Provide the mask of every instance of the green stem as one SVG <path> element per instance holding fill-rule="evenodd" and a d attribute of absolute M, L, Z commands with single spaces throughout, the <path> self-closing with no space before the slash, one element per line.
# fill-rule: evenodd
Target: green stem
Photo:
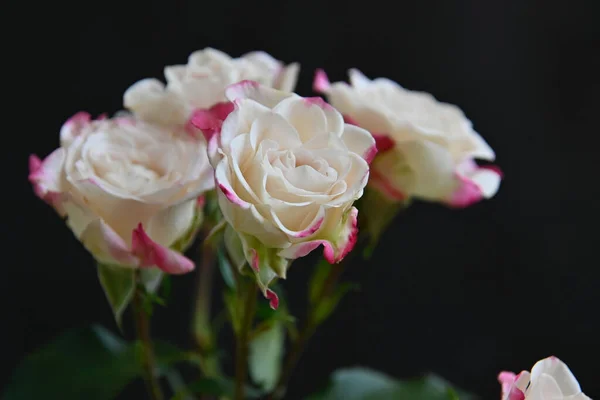
<path fill-rule="evenodd" d="M 214 339 L 211 327 L 211 312 L 212 288 L 215 265 L 215 248 L 209 243 L 205 242 L 201 249 L 201 257 L 198 274 L 198 286 L 196 298 L 194 320 L 194 334 L 199 350 L 201 358 L 201 363 L 200 367 L 204 375 L 209 376 L 215 376 L 219 374 L 219 369 L 218 362 L 214 354 Z"/>
<path fill-rule="evenodd" d="M 163 400 L 164 396 L 161 390 L 156 372 L 157 370 L 156 362 L 150 334 L 150 327 L 149 318 L 144 306 L 144 290 L 143 285 L 138 284 L 134 293 L 133 304 L 133 309 L 137 336 L 142 346 L 142 360 L 144 372 L 144 378 L 149 396 L 153 400 Z M 136 278 L 139 278 L 139 272 L 136 272 Z"/>
<path fill-rule="evenodd" d="M 282 372 L 274 389 L 267 399 L 274 400 L 282 399 L 289 381 L 305 349 L 306 344 L 314 334 L 318 326 L 316 318 L 317 305 L 324 299 L 332 293 L 335 288 L 340 277 L 349 261 L 349 256 L 341 262 L 333 265 L 322 287 L 315 300 L 314 305 L 309 308 L 305 323 L 299 334 L 292 344 L 292 346 L 285 360 Z"/>
<path fill-rule="evenodd" d="M 243 302 L 243 309 L 242 322 L 239 331 L 236 336 L 236 349 L 235 372 L 235 400 L 244 400 L 245 396 L 245 389 L 247 376 L 248 360 L 249 337 L 253 322 L 256 309 L 257 295 L 257 288 L 254 282 L 244 284 L 245 287 L 241 294 Z"/>

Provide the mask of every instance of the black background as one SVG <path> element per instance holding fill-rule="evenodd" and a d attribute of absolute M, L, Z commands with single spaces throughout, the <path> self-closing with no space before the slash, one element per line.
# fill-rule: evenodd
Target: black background
<path fill-rule="evenodd" d="M 96 321 L 114 329 L 109 309 L 97 280 L 92 260 L 53 211 L 34 196 L 27 181 L 27 154 L 47 155 L 58 145 L 58 130 L 65 119 L 83 109 L 95 114 L 120 110 L 123 90 L 142 77 L 161 77 L 164 65 L 185 63 L 189 52 L 209 46 L 237 56 L 252 50 L 264 50 L 286 62 L 299 61 L 302 66 L 297 92 L 310 96 L 314 69 L 323 66 L 333 81 L 345 79 L 347 68 L 358 67 L 369 77 L 386 76 L 408 88 L 429 91 L 439 99 L 459 105 L 496 152 L 506 177 L 496 198 L 457 212 L 435 204 L 417 203 L 397 219 L 383 239 L 372 263 L 354 263 L 347 277 L 361 282 L 362 291 L 347 298 L 336 315 L 314 337 L 291 383 L 290 400 L 315 391 L 336 367 L 364 364 L 398 377 L 410 377 L 431 370 L 487 399 L 499 398 L 498 371 L 529 369 L 537 359 L 554 354 L 568 363 L 589 396 L 600 398 L 600 382 L 597 361 L 600 354 L 598 235 L 598 84 L 600 40 L 599 15 L 590 2 L 513 1 L 283 1 L 275 2 L 177 0 L 140 2 L 4 3 L 3 16 L 5 81 L 15 94 L 4 93 L 3 120 L 13 121 L 3 133 L 3 182 L 11 182 L 1 190 L 8 205 L 2 223 L 3 274 L 0 278 L 2 317 L 2 362 L 6 367 L 2 383 L 25 353 L 30 352 L 64 330 Z M 155 319 L 155 334 L 184 345 L 189 344 L 187 323 L 191 312 L 193 276 L 175 277 L 173 303 Z M 296 264 L 284 284 L 296 312 L 302 311 L 309 267 Z"/>

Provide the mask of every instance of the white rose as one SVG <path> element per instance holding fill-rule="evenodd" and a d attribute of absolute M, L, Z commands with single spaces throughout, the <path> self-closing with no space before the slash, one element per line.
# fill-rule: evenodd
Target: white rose
<path fill-rule="evenodd" d="M 157 79 L 144 79 L 131 86 L 124 95 L 124 105 L 140 118 L 155 123 L 185 126 L 194 110 L 210 108 L 225 100 L 225 88 L 229 85 L 246 79 L 250 79 L 283 91 L 293 91 L 299 70 L 299 66 L 296 62 L 287 66 L 264 52 L 252 52 L 235 59 L 220 51 L 210 48 L 191 53 L 186 65 L 169 66 L 165 68 L 166 86 Z M 186 129 L 192 128 L 188 124 Z"/>
<path fill-rule="evenodd" d="M 37 194 L 56 208 L 59 213 L 67 218 L 67 223 L 77 237 L 99 262 L 131 267 L 157 267 L 168 273 L 185 273 L 193 269 L 195 264 L 171 248 L 181 250 L 197 229 L 202 216 L 198 203 L 202 201 L 202 194 L 214 186 L 213 172 L 207 158 L 205 143 L 181 133 L 165 130 L 127 116 L 92 121 L 88 113 L 78 113 L 64 124 L 60 132 L 61 146 L 43 161 L 35 156 L 30 157 L 30 179 Z"/>
<path fill-rule="evenodd" d="M 264 294 L 271 299 L 271 305 L 276 308 L 276 296 L 266 288 L 274 277 L 285 278 L 289 260 L 304 256 L 319 246 L 324 245 L 324 255 L 330 263 L 339 262 L 352 248 L 356 240 L 357 230 L 356 222 L 357 210 L 352 205 L 362 194 L 369 175 L 369 165 L 364 159 L 375 151 L 375 141 L 366 130 L 344 123 L 342 115 L 320 98 L 303 98 L 295 94 L 278 91 L 251 81 L 244 81 L 227 88 L 226 95 L 236 106 L 222 124 L 220 134 L 213 136 L 209 144 L 209 156 L 214 167 L 219 203 L 225 219 L 241 242 L 244 258 L 256 274 L 258 283 Z"/>
<path fill-rule="evenodd" d="M 523 371 L 519 375 L 509 372 L 503 372 L 499 374 L 498 379 L 502 386 L 502 400 L 592 400 L 582 392 L 579 383 L 567 366 L 562 361 L 555 357 L 550 357 L 537 362 L 533 367 L 531 372 Z"/>
<path fill-rule="evenodd" d="M 456 207 L 463 207 L 493 196 L 499 188 L 501 174 L 498 168 L 491 166 L 478 166 L 473 159 L 493 161 L 495 157 L 493 150 L 472 128 L 472 124 L 458 107 L 450 104 L 439 102 L 428 93 L 407 90 L 389 79 L 381 78 L 370 80 L 353 68 L 349 73 L 351 85 L 341 82 L 330 84 L 323 70 L 317 71 L 314 84 L 315 90 L 326 95 L 329 102 L 343 114 L 348 122 L 356 124 L 370 131 L 378 143 L 379 152 L 372 164 L 369 186 L 376 189 L 392 200 L 401 200 L 412 197 L 441 202 Z"/>

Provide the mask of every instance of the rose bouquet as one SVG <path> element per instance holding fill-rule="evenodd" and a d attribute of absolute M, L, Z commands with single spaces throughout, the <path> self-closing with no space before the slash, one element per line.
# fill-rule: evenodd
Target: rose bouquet
<path fill-rule="evenodd" d="M 154 77 L 137 81 L 123 95 L 124 110 L 108 117 L 79 112 L 64 123 L 59 133 L 60 147 L 43 159 L 31 155 L 29 179 L 36 195 L 52 206 L 96 261 L 98 277 L 121 333 L 128 331 L 130 314 L 137 338 L 129 342 L 99 326 L 71 332 L 22 362 L 5 394 L 6 399 L 36 398 L 36 387 L 44 383 L 45 397 L 111 399 L 138 377 L 145 379 L 148 399 L 286 399 L 286 387 L 305 346 L 354 286 L 341 278 L 350 256 L 369 258 L 382 234 L 397 214 L 409 207 L 412 200 L 438 202 L 452 208 L 466 207 L 496 194 L 503 174 L 492 163 L 496 155 L 457 106 L 437 101 L 431 94 L 409 90 L 386 78 L 369 79 L 356 69 L 349 70 L 349 82 L 330 83 L 324 71 L 316 70 L 313 88 L 317 97 L 302 97 L 294 92 L 299 64 L 286 65 L 263 52 L 251 52 L 237 59 L 210 48 L 191 53 L 187 64 L 165 67 L 166 84 Z M 468 399 L 474 397 L 434 375 L 405 382 L 368 369 L 354 368 L 335 371 L 329 385 L 310 399 Z M 199 283 L 190 329 L 197 347 L 183 350 L 151 336 L 150 325 L 153 307 L 166 305 L 171 274 L 185 274 L 198 268 Z M 567 366 L 554 356 L 536 363 L 530 372 L 499 373 L 499 395 L 503 400 L 532 399 L 587 399 Z M 284 292 L 291 264 L 313 252 L 322 252 L 308 283 L 306 316 L 301 321 L 290 314 Z M 223 283 L 223 309 L 215 313 L 212 307 L 214 272 L 219 270 Z M 69 380 L 52 379 L 50 371 L 60 366 L 68 369 Z M 235 345 L 223 345 L 224 325 L 230 326 Z M 201 256 L 195 261 L 183 253 L 196 246 Z M 81 362 L 68 364 L 64 355 L 77 353 Z"/>

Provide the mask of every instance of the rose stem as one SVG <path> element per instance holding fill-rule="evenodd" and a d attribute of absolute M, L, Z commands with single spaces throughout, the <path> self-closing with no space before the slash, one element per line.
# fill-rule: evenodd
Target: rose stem
<path fill-rule="evenodd" d="M 257 288 L 254 282 L 249 282 L 245 284 L 245 293 L 241 293 L 244 304 L 241 327 L 236 337 L 235 381 L 235 400 L 244 400 L 245 396 L 245 387 L 247 375 L 248 353 L 248 344 L 249 335 L 253 322 L 256 309 L 257 293 Z"/>
<path fill-rule="evenodd" d="M 201 256 L 198 274 L 198 286 L 196 298 L 194 321 L 194 335 L 199 348 L 202 361 L 200 367 L 204 375 L 209 376 L 214 376 L 218 374 L 218 367 L 217 360 L 211 354 L 214 345 L 210 323 L 213 275 L 215 263 L 215 250 L 212 244 L 204 241 L 201 247 Z M 206 238 L 207 230 L 203 236 Z"/>
<path fill-rule="evenodd" d="M 137 284 L 134 294 L 133 303 L 133 309 L 137 336 L 142 345 L 142 352 L 145 381 L 147 390 L 152 400 L 163 400 L 164 397 L 155 373 L 157 369 L 150 333 L 150 327 L 148 315 L 144 307 L 144 292 L 143 285 Z M 139 276 L 139 271 L 136 271 L 136 282 L 138 282 Z"/>

